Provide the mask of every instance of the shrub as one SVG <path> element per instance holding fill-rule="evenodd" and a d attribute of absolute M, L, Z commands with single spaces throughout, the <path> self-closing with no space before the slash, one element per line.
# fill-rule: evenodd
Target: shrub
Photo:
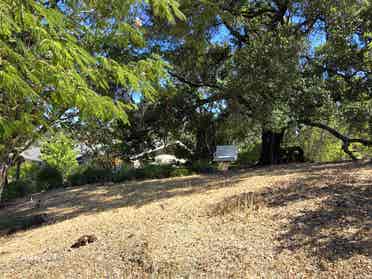
<path fill-rule="evenodd" d="M 177 168 L 179 169 L 174 169 L 170 174 L 171 177 L 178 177 L 191 175 L 192 173 L 189 169 L 185 168 Z"/>
<path fill-rule="evenodd" d="M 125 181 L 131 180 L 135 178 L 136 178 L 136 169 L 132 168 L 127 165 L 123 165 L 120 170 L 115 173 L 113 177 L 113 182 L 119 183 Z"/>
<path fill-rule="evenodd" d="M 197 161 L 192 163 L 191 170 L 198 173 L 203 173 L 208 174 L 217 172 L 216 171 L 216 166 L 215 166 L 207 161 L 203 160 L 199 161 Z"/>
<path fill-rule="evenodd" d="M 100 168 L 89 166 L 85 167 L 81 167 L 74 173 L 68 177 L 68 184 L 71 186 L 78 186 L 87 184 L 98 183 L 107 182 L 112 180 L 113 178 L 113 174 L 111 169 L 104 168 Z"/>
<path fill-rule="evenodd" d="M 146 179 L 158 179 L 170 177 L 172 176 L 171 174 L 175 169 L 175 168 L 169 165 L 146 165 L 142 168 L 134 169 L 135 168 L 123 167 L 114 177 L 114 182 L 121 182 L 134 179 L 139 179 L 137 180 Z"/>
<path fill-rule="evenodd" d="M 20 172 L 20 180 L 27 181 L 35 181 L 37 173 L 40 171 L 41 167 L 39 163 L 28 161 L 21 163 Z M 8 176 L 8 178 L 12 181 L 16 179 L 16 170 L 17 168 L 18 167 L 14 166 L 9 169 Z"/>
<path fill-rule="evenodd" d="M 87 181 L 88 184 L 92 183 L 107 182 L 112 180 L 112 171 L 111 169 L 103 168 L 99 168 L 89 167 L 84 171 L 83 175 L 86 177 Z"/>
<path fill-rule="evenodd" d="M 143 171 L 143 178 L 154 179 L 158 179 L 170 177 L 172 170 L 174 170 L 174 168 L 172 166 L 168 165 L 147 165 L 142 169 Z M 141 177 L 142 175 L 141 170 L 139 176 Z"/>
<path fill-rule="evenodd" d="M 44 166 L 38 173 L 36 177 L 36 183 L 38 192 L 39 191 L 45 191 L 58 188 L 63 187 L 63 177 L 60 171 L 57 169 L 53 167 L 49 166 Z"/>
<path fill-rule="evenodd" d="M 81 173 L 81 170 L 78 170 L 72 174 L 69 177 L 68 175 L 67 182 L 68 186 L 78 186 L 87 184 L 87 180 L 85 176 Z"/>
<path fill-rule="evenodd" d="M 261 144 L 257 143 L 259 144 L 250 145 L 246 146 L 242 152 L 240 154 L 239 152 L 238 161 L 237 159 L 236 165 L 244 166 L 248 166 L 253 165 L 259 160 L 261 149 Z"/>
<path fill-rule="evenodd" d="M 139 180 L 144 179 L 158 179 L 178 176 L 182 176 L 191 175 L 191 170 L 184 168 L 176 168 L 170 165 L 146 165 L 142 168 L 135 169 L 125 164 L 119 171 L 113 172 L 108 169 L 89 167 L 82 168 L 78 171 L 68 177 L 68 184 L 71 186 L 76 186 L 88 184 L 92 183 L 114 181 L 112 182 L 118 183 L 126 181 L 135 179 Z"/>
<path fill-rule="evenodd" d="M 23 180 L 19 180 L 9 183 L 5 188 L 2 197 L 3 201 L 9 201 L 18 198 L 24 197 L 34 192 L 35 192 L 35 188 L 32 182 L 31 181 Z"/>

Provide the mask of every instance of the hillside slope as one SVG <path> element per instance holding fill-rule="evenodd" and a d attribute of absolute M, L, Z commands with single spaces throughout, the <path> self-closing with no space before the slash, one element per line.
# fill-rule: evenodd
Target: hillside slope
<path fill-rule="evenodd" d="M 56 191 L 40 195 L 40 207 L 35 209 L 35 202 L 22 202 L 0 211 L 0 230 L 17 218 L 44 213 L 51 219 L 50 224 L 0 237 L 0 278 L 372 278 L 372 165 L 364 164 L 341 163 L 328 165 L 308 164 L 251 170 L 223 176 L 195 176 L 184 178 L 157 180 L 114 185 L 93 185 Z M 77 249 L 70 249 L 72 245 L 81 235 L 94 234 L 98 241 Z"/>

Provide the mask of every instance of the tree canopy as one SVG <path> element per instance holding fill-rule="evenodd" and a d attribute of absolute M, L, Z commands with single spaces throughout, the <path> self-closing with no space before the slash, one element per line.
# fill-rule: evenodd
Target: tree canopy
<path fill-rule="evenodd" d="M 305 125 L 324 129 L 342 141 L 344 151 L 355 159 L 350 147 L 350 142 L 372 145 L 369 140 L 371 87 L 371 4 L 367 1 L 277 1 L 196 1 L 180 1 L 182 10 L 185 14 L 188 21 L 179 23 L 176 28 L 166 29 L 162 25 L 154 27 L 157 31 L 155 38 L 161 48 L 165 45 L 170 46 L 161 52 L 174 66 L 171 74 L 180 85 L 192 87 L 201 107 L 207 103 L 224 102 L 224 111 L 237 114 L 252 120 L 252 124 L 261 127 L 263 144 L 261 162 L 265 164 L 280 162 L 280 146 L 283 139 L 283 133 L 291 127 L 301 128 Z"/>
<path fill-rule="evenodd" d="M 155 15 L 171 22 L 183 16 L 178 7 L 177 2 L 160 0 L 139 2 L 135 1 L 67 1 L 5 0 L 0 2 L 0 157 L 1 184 L 8 168 L 19 154 L 37 139 L 42 133 L 64 121 L 73 119 L 88 120 L 92 118 L 106 120 L 118 119 L 127 123 L 126 111 L 134 107 L 126 103 L 120 94 L 141 91 L 148 99 L 156 95 L 155 85 L 165 75 L 166 63 L 154 54 L 142 59 L 128 56 L 119 60 L 112 59 L 103 46 L 109 39 L 111 44 L 120 41 L 123 49 L 128 48 L 132 43 L 140 44 L 142 34 L 132 22 L 132 10 L 141 5 L 148 5 Z"/>
<path fill-rule="evenodd" d="M 4 0 L 0 4 L 0 99 L 0 156 L 2 177 L 18 155 L 50 128 L 70 128 L 79 140 L 94 145 L 104 143 L 106 151 L 127 158 L 165 141 L 180 140 L 193 150 L 193 160 L 204 158 L 210 159 L 216 144 L 238 143 L 261 144 L 260 164 L 276 164 L 288 161 L 290 150 L 300 150 L 295 145 L 306 141 L 303 134 L 313 129 L 319 129 L 338 139 L 344 153 L 353 159 L 359 158 L 352 148 L 356 145 L 371 146 L 371 131 L 372 3 L 361 0 L 324 1 L 318 0 L 294 0 L 226 1 L 154 0 L 150 1 L 118 0 L 93 1 L 89 0 L 19 1 Z"/>

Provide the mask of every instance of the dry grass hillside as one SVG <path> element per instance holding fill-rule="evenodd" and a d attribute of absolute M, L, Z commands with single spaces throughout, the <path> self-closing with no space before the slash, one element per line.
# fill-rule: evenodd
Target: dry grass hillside
<path fill-rule="evenodd" d="M 135 182 L 117 185 L 93 185 L 50 192 L 34 197 L 34 201 L 21 201 L 0 210 L 0 278 L 372 278 L 372 165 L 347 163 L 325 165 L 309 164 L 260 169 L 253 169 L 224 176 L 195 176 L 183 178 Z M 19 230 L 25 219 L 45 213 L 48 218 L 47 224 L 25 230 Z M 96 236 L 98 240 L 76 249 L 69 248 L 80 236 L 92 234 Z"/>

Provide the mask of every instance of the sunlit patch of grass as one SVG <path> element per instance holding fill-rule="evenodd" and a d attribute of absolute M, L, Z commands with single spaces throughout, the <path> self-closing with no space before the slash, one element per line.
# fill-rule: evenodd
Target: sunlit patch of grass
<path fill-rule="evenodd" d="M 221 201 L 217 203 L 212 205 L 209 209 L 209 215 L 214 216 L 221 216 L 233 213 L 237 213 L 241 212 L 252 213 L 256 211 L 265 206 L 265 202 L 263 196 L 259 195 L 254 192 L 247 192 L 240 194 L 225 198 Z"/>

